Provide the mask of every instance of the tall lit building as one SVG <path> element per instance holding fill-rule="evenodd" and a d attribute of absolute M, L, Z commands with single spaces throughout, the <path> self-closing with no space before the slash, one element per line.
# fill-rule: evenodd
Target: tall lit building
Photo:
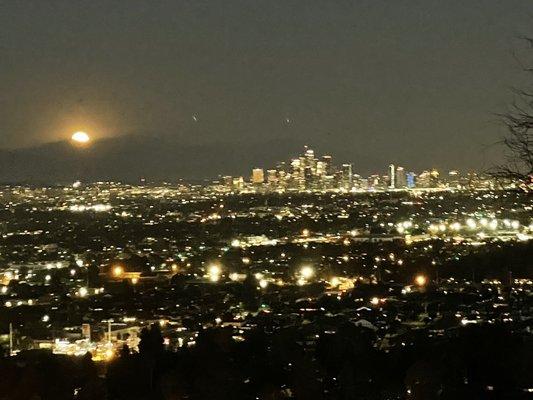
<path fill-rule="evenodd" d="M 406 188 L 407 186 L 407 178 L 406 173 L 403 167 L 399 166 L 396 169 L 396 176 L 395 187 L 398 188 Z"/>
<path fill-rule="evenodd" d="M 322 176 L 326 175 L 326 164 L 322 161 L 317 161 L 317 168 L 316 172 L 318 176 L 322 177 Z"/>
<path fill-rule="evenodd" d="M 357 189 L 360 190 L 364 190 L 368 189 L 368 184 L 367 179 L 365 179 L 359 175 L 357 174 L 353 174 L 353 179 L 352 177 L 353 183 L 352 187 Z"/>
<path fill-rule="evenodd" d="M 396 175 L 395 168 L 394 164 L 390 164 L 389 167 L 388 175 L 389 183 L 389 188 L 392 189 L 396 188 Z"/>
<path fill-rule="evenodd" d="M 252 171 L 252 183 L 255 184 L 260 184 L 264 183 L 264 170 L 261 168 L 254 168 Z"/>
<path fill-rule="evenodd" d="M 244 180 L 242 176 L 240 177 L 233 178 L 233 188 L 238 190 L 242 190 L 244 187 Z"/>
<path fill-rule="evenodd" d="M 372 190 L 378 189 L 382 186 L 380 178 L 380 176 L 375 174 L 370 176 L 367 179 L 367 187 Z"/>
<path fill-rule="evenodd" d="M 426 170 L 419 174 L 417 178 L 417 187 L 426 188 L 432 187 L 431 186 L 431 177 L 430 172 Z"/>
<path fill-rule="evenodd" d="M 227 189 L 231 190 L 233 187 L 233 177 L 231 176 L 224 176 L 221 181 L 222 185 Z"/>
<path fill-rule="evenodd" d="M 406 180 L 407 182 L 407 187 L 411 189 L 416 187 L 416 175 L 414 172 L 410 172 L 408 173 L 407 174 Z"/>
<path fill-rule="evenodd" d="M 439 178 L 440 174 L 437 169 L 432 169 L 430 173 L 430 177 L 431 187 L 436 187 L 438 186 L 440 182 Z"/>
<path fill-rule="evenodd" d="M 343 164 L 342 167 L 342 186 L 347 189 L 351 189 L 353 185 L 353 177 L 352 164 Z"/>
<path fill-rule="evenodd" d="M 450 172 L 449 170 L 447 182 L 450 187 L 459 188 L 461 187 L 461 176 L 457 170 L 451 170 Z"/>
<path fill-rule="evenodd" d="M 311 169 L 312 173 L 315 174 L 316 172 L 316 160 L 314 155 L 314 151 L 312 149 L 308 149 L 306 145 L 305 157 L 305 161 L 306 167 Z"/>
<path fill-rule="evenodd" d="M 275 169 L 271 169 L 267 170 L 267 182 L 271 185 L 275 185 L 278 181 L 278 171 Z"/>

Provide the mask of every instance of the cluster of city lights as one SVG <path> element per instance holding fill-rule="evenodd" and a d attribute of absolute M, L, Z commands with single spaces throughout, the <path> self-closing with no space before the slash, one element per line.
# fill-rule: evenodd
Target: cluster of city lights
<path fill-rule="evenodd" d="M 430 223 L 427 225 L 427 229 L 432 235 L 443 234 L 447 232 L 472 232 L 477 233 L 484 230 L 493 231 L 499 230 L 510 231 L 518 231 L 522 226 L 519 220 L 504 219 L 500 221 L 494 218 L 481 218 L 477 219 L 471 218 L 467 218 L 463 223 L 456 221 L 450 222 Z M 398 233 L 403 234 L 409 233 L 410 229 L 418 226 L 414 224 L 411 220 L 396 223 L 396 229 Z M 525 228 L 528 230 L 533 232 L 533 224 Z"/>

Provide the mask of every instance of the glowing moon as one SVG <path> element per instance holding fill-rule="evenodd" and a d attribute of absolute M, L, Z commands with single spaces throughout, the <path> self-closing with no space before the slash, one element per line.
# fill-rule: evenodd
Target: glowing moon
<path fill-rule="evenodd" d="M 86 143 L 90 141 L 90 138 L 88 134 L 82 131 L 77 131 L 79 132 L 75 132 L 71 137 L 72 141 L 82 144 Z"/>

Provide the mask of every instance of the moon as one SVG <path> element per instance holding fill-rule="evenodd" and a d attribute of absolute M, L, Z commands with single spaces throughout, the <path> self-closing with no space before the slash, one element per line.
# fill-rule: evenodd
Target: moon
<path fill-rule="evenodd" d="M 71 140 L 76 143 L 83 144 L 87 143 L 90 141 L 90 137 L 89 136 L 86 132 L 80 131 L 73 133 L 71 137 Z"/>

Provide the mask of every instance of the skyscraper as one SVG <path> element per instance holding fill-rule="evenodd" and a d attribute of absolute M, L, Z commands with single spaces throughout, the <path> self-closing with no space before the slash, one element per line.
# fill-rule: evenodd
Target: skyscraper
<path fill-rule="evenodd" d="M 396 169 L 396 176 L 395 187 L 398 188 L 403 188 L 407 187 L 407 178 L 406 173 L 403 167 L 399 166 Z"/>
<path fill-rule="evenodd" d="M 271 169 L 267 170 L 267 181 L 270 186 L 275 187 L 278 182 L 278 171 L 275 169 Z"/>
<path fill-rule="evenodd" d="M 238 190 L 242 190 L 244 187 L 244 180 L 242 176 L 240 177 L 233 178 L 233 188 Z"/>
<path fill-rule="evenodd" d="M 389 167 L 389 171 L 388 175 L 389 181 L 389 188 L 392 189 L 396 188 L 396 177 L 395 168 L 394 164 L 390 164 Z"/>
<path fill-rule="evenodd" d="M 431 177 L 430 172 L 426 170 L 420 173 L 417 178 L 417 187 L 426 188 L 432 187 L 431 186 Z"/>
<path fill-rule="evenodd" d="M 406 182 L 407 180 L 407 187 L 410 188 L 410 189 L 415 187 L 416 185 L 416 174 L 413 172 L 409 172 L 407 175 Z"/>
<path fill-rule="evenodd" d="M 264 181 L 264 172 L 262 168 L 254 168 L 252 171 L 252 183 L 255 184 L 262 184 Z"/>
<path fill-rule="evenodd" d="M 342 187 L 348 189 L 352 189 L 353 179 L 352 164 L 343 164 L 342 167 Z"/>
<path fill-rule="evenodd" d="M 332 156 L 328 155 L 325 155 L 321 157 L 321 160 L 324 166 L 325 175 L 332 175 Z"/>

